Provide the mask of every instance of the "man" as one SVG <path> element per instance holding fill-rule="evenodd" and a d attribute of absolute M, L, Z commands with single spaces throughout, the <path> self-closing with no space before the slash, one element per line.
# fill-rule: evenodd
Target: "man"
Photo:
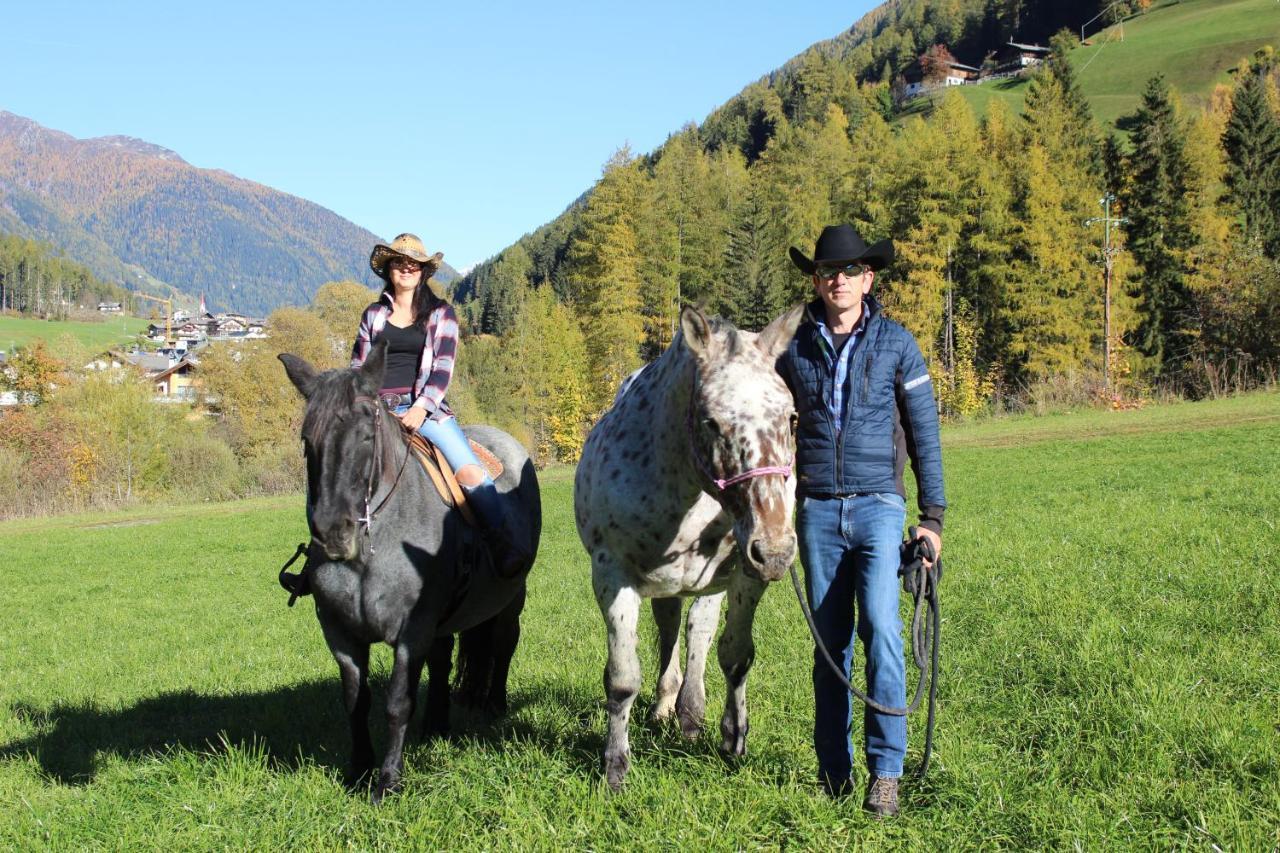
<path fill-rule="evenodd" d="M 929 375 L 917 342 L 903 327 L 887 319 L 871 292 L 876 273 L 893 261 L 893 243 L 886 239 L 869 247 L 850 224 L 825 227 L 817 241 L 812 260 L 793 246 L 789 254 L 798 268 L 810 275 L 817 294 L 779 366 L 797 402 L 797 527 L 808 596 L 822 640 L 847 677 L 852 659 L 854 626 L 865 650 L 868 694 L 880 704 L 898 708 L 906 705 L 905 664 L 899 604 L 899 552 L 906 512 L 902 472 L 909 456 L 917 485 L 920 514 L 918 537 L 929 540 L 938 555 L 945 504 L 937 411 Z M 813 674 L 816 705 L 814 735 L 820 781 L 834 797 L 852 790 L 851 697 L 816 650 Z M 864 710 L 864 754 L 870 776 L 864 807 L 882 817 L 896 814 L 906 746 L 906 718 Z"/>

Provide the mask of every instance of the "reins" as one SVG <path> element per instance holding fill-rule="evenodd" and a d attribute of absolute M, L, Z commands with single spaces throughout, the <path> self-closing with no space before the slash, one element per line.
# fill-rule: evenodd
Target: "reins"
<path fill-rule="evenodd" d="M 850 693 L 877 713 L 895 716 L 907 716 L 919 709 L 927 672 L 929 680 L 928 705 L 925 744 L 919 778 L 925 778 L 931 757 L 936 708 L 936 694 L 940 657 L 940 609 L 938 586 L 942 571 L 941 557 L 934 559 L 933 545 L 926 540 L 913 540 L 909 546 L 911 559 L 899 569 L 904 588 L 913 598 L 913 615 L 911 625 L 912 658 L 920 673 L 913 699 L 906 708 L 894 708 L 879 703 L 853 685 L 835 661 L 820 636 L 811 610 L 807 602 L 794 563 L 790 570 L 793 587 L 817 649 L 836 678 Z M 932 567 L 926 569 L 923 557 L 934 560 Z M 931 648 L 926 661 L 926 647 Z"/>
<path fill-rule="evenodd" d="M 404 456 L 391 487 L 376 507 L 371 510 L 370 506 L 375 489 L 374 484 L 374 477 L 381 459 L 381 441 L 383 428 L 382 419 L 382 405 L 380 399 L 359 394 L 353 399 L 352 403 L 369 402 L 374 405 L 374 426 L 373 449 L 364 502 L 364 515 L 356 520 L 362 526 L 369 549 L 370 556 L 377 554 L 372 542 L 371 533 L 372 524 L 377 515 L 385 506 L 397 489 L 411 453 L 411 449 L 406 441 Z"/>

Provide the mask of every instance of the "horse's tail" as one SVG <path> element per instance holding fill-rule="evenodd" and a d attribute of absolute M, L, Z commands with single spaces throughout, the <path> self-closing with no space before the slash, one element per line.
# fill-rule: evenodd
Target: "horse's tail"
<path fill-rule="evenodd" d="M 453 687 L 457 701 L 463 705 L 474 708 L 482 707 L 488 696 L 493 667 L 493 618 L 461 633 L 455 678 Z"/>
<path fill-rule="evenodd" d="M 520 634 L 519 617 L 524 605 L 525 594 L 523 589 L 502 612 L 460 634 L 458 660 L 454 686 L 455 696 L 459 704 L 490 713 L 505 714 L 507 707 L 507 679 L 510 665 Z"/>

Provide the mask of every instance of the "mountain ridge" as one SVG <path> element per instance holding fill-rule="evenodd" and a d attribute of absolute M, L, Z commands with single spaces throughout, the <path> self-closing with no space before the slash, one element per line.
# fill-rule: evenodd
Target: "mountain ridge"
<path fill-rule="evenodd" d="M 381 238 L 323 206 L 222 170 L 195 167 L 171 150 L 131 136 L 113 135 L 82 139 L 0 109 L 0 229 L 55 245 L 102 277 L 134 289 L 175 290 L 194 296 L 204 292 L 211 304 L 262 314 L 282 305 L 307 303 L 324 282 L 348 278 L 372 287 L 379 283 L 367 266 L 368 250 Z M 458 276 L 447 264 L 436 277 L 447 283 Z"/>

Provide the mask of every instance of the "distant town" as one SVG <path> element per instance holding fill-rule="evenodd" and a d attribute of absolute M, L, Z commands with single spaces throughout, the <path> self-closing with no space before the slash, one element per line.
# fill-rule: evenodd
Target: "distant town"
<path fill-rule="evenodd" d="M 145 334 L 147 340 L 160 345 L 154 350 L 136 348 L 126 352 L 111 351 L 86 367 L 90 369 L 117 369 L 129 364 L 144 372 L 154 384 L 159 402 L 191 402 L 196 394 L 193 374 L 198 369 L 200 351 L 215 342 L 229 342 L 267 338 L 267 320 L 233 312 L 209 313 L 202 297 L 200 308 L 194 313 L 177 308 L 165 319 L 150 323 Z M 97 311 L 108 314 L 123 312 L 123 306 L 117 302 L 100 302 Z"/>
<path fill-rule="evenodd" d="M 86 370 L 99 371 L 133 369 L 146 376 L 153 384 L 156 402 L 176 403 L 193 402 L 196 398 L 195 374 L 198 369 L 201 351 L 216 342 L 233 342 L 268 338 L 267 320 L 233 312 L 212 313 L 205 310 L 203 300 L 200 309 L 194 312 L 178 309 L 151 322 L 142 336 L 155 347 L 137 344 L 103 351 L 82 367 Z M 97 309 L 100 314 L 121 315 L 126 312 L 121 302 L 98 302 Z M 0 406 L 15 406 L 23 402 L 15 392 L 0 393 Z M 7 355 L 0 351 L 0 370 Z"/>

